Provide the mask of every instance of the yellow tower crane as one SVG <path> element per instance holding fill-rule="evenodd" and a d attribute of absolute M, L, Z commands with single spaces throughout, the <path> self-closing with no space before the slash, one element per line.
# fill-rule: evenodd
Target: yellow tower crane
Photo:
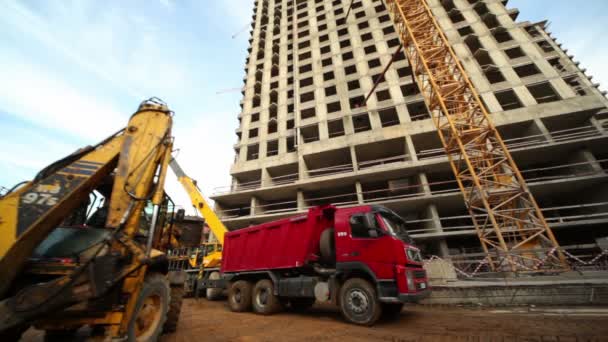
<path fill-rule="evenodd" d="M 568 270 L 569 266 L 553 234 L 519 170 L 475 89 L 442 30 L 426 0 L 387 0 L 386 3 L 418 85 L 423 95 L 472 219 L 482 246 L 487 255 L 486 261 L 494 271 L 528 272 Z"/>

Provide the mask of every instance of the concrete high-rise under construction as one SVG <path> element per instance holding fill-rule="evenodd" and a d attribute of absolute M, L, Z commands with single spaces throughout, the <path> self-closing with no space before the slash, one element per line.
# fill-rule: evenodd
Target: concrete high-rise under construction
<path fill-rule="evenodd" d="M 481 251 L 479 241 L 427 108 L 403 52 L 389 63 L 401 43 L 383 1 L 377 0 L 335 0 L 259 0 L 254 7 L 249 53 L 246 61 L 243 94 L 235 148 L 236 158 L 231 170 L 232 184 L 214 193 L 217 212 L 230 230 L 289 216 L 318 204 L 331 203 L 338 205 L 379 204 L 389 207 L 407 219 L 409 231 L 426 253 L 442 256 L 474 255 Z M 546 22 L 517 22 L 518 10 L 507 8 L 507 0 L 426 0 L 481 97 L 561 245 L 566 249 L 596 249 L 608 232 L 604 229 L 608 221 L 608 102 L 573 56 L 547 32 Z M 376 89 L 363 105 L 376 82 Z"/>

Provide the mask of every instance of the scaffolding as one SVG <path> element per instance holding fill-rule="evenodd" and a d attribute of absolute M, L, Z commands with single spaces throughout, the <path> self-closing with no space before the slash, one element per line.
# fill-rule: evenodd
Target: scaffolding
<path fill-rule="evenodd" d="M 488 113 L 425 0 L 386 0 L 387 6 L 404 47 L 414 75 L 428 107 L 459 187 L 464 197 L 465 202 L 490 267 L 493 271 L 532 272 L 552 270 L 559 271 L 569 269 L 566 259 L 499 133 L 491 122 Z M 551 254 L 544 255 L 534 252 L 540 248 L 549 248 Z"/>

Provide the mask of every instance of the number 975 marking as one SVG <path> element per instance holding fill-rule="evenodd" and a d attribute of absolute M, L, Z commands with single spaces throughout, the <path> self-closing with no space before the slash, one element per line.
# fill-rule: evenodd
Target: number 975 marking
<path fill-rule="evenodd" d="M 44 193 L 31 192 L 25 194 L 22 198 L 22 202 L 26 204 L 34 204 L 50 206 L 57 205 L 58 199 L 50 194 Z"/>

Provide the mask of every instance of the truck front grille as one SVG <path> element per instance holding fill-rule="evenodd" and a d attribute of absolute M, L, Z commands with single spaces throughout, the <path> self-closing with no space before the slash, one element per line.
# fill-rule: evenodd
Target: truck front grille
<path fill-rule="evenodd" d="M 414 278 L 417 279 L 422 279 L 426 278 L 426 274 L 425 270 L 415 270 L 414 273 Z"/>

